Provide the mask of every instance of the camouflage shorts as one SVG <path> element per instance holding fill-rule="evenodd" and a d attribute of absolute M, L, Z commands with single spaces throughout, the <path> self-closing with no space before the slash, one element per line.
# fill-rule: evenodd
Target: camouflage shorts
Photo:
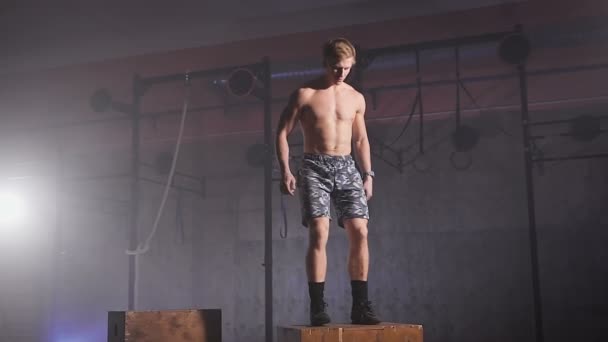
<path fill-rule="evenodd" d="M 351 218 L 362 218 L 369 219 L 369 213 L 366 196 L 363 187 L 362 179 L 351 156 L 335 156 L 316 154 L 304 154 L 301 167 L 298 173 L 297 182 L 301 199 L 302 224 L 306 227 L 312 218 L 321 217 L 327 217 L 331 219 L 330 210 L 330 199 L 332 199 L 340 228 L 344 226 L 344 220 Z"/>

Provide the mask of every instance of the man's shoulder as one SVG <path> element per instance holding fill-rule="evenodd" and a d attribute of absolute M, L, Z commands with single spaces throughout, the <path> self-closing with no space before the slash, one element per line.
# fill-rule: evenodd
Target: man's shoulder
<path fill-rule="evenodd" d="M 298 88 L 297 87 L 296 93 L 299 95 L 305 95 L 314 93 L 317 90 L 313 87 L 311 87 L 304 85 Z"/>
<path fill-rule="evenodd" d="M 297 97 L 298 99 L 302 100 L 310 97 L 316 93 L 319 89 L 319 83 L 317 80 L 313 80 L 305 83 L 296 88 L 293 95 Z"/>
<path fill-rule="evenodd" d="M 350 89 L 353 93 L 355 96 L 359 97 L 363 97 L 363 94 L 359 91 L 353 87 L 349 85 Z"/>
<path fill-rule="evenodd" d="M 355 98 L 359 99 L 364 100 L 364 95 L 352 86 L 348 84 L 344 83 L 345 89 L 346 90 L 350 93 L 348 94 L 352 96 Z"/>

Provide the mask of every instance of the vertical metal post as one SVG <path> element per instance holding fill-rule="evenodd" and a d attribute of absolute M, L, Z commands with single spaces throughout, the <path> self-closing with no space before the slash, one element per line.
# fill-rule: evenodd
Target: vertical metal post
<path fill-rule="evenodd" d="M 59 137 L 56 139 L 57 147 L 55 174 L 55 229 L 52 250 L 53 266 L 51 270 L 50 306 L 49 311 L 49 315 L 47 323 L 47 336 L 45 341 L 52 342 L 57 334 L 56 324 L 57 320 L 56 318 L 58 310 L 59 300 L 57 291 L 61 288 L 62 280 L 64 274 L 62 265 L 64 260 L 63 231 L 63 217 L 64 197 L 62 192 L 64 172 L 63 165 L 64 161 L 63 140 Z"/>
<path fill-rule="evenodd" d="M 266 149 L 266 153 L 264 166 L 264 206 L 265 228 L 265 251 L 264 256 L 265 278 L 265 332 L 266 342 L 273 342 L 273 258 L 273 249 L 272 245 L 273 241 L 272 232 L 272 176 L 273 160 L 274 156 L 273 152 L 272 125 L 271 90 L 271 74 L 269 57 L 265 57 L 263 61 L 264 107 L 264 141 Z"/>
<path fill-rule="evenodd" d="M 456 126 L 460 128 L 461 120 L 461 102 L 460 89 L 461 85 L 460 62 L 460 54 L 459 47 L 457 46 L 455 47 L 456 81 Z"/>
<path fill-rule="evenodd" d="M 530 252 L 533 291 L 535 326 L 536 328 L 536 342 L 544 342 L 542 314 L 542 300 L 540 290 L 538 254 L 537 229 L 536 224 L 534 186 L 533 177 L 532 152 L 529 128 L 528 96 L 527 91 L 527 78 L 525 64 L 519 64 L 518 69 L 520 84 L 521 112 L 523 135 L 525 172 L 526 181 L 528 212 L 528 219 Z"/>
<path fill-rule="evenodd" d="M 138 232 L 139 200 L 139 160 L 140 138 L 140 118 L 141 86 L 139 76 L 135 74 L 133 84 L 133 105 L 131 115 L 131 129 L 132 127 L 131 142 L 130 195 L 130 221 L 128 237 L 130 250 L 137 250 Z M 135 310 L 137 274 L 136 269 L 137 255 L 128 255 L 128 310 Z"/>
<path fill-rule="evenodd" d="M 415 51 L 416 67 L 416 77 L 417 93 L 419 109 L 419 151 L 420 155 L 424 154 L 424 127 L 423 116 L 424 114 L 422 96 L 422 84 L 421 75 L 420 58 L 420 54 L 418 50 Z"/>

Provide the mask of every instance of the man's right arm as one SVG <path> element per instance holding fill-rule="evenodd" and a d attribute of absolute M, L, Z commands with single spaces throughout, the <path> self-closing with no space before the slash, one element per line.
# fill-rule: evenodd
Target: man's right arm
<path fill-rule="evenodd" d="M 276 152 L 283 180 L 283 185 L 287 191 L 292 194 L 295 190 L 295 181 L 289 167 L 289 150 L 288 137 L 294 128 L 299 118 L 300 108 L 300 90 L 296 90 L 290 97 L 287 105 L 283 111 L 279 120 L 276 136 Z"/>

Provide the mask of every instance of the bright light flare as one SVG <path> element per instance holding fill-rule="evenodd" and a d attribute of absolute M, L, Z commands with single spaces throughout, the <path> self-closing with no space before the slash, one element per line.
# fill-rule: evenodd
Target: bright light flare
<path fill-rule="evenodd" d="M 4 191 L 0 191 L 0 225 L 5 225 L 18 224 L 24 221 L 25 215 L 25 202 L 22 196 L 17 193 Z"/>

